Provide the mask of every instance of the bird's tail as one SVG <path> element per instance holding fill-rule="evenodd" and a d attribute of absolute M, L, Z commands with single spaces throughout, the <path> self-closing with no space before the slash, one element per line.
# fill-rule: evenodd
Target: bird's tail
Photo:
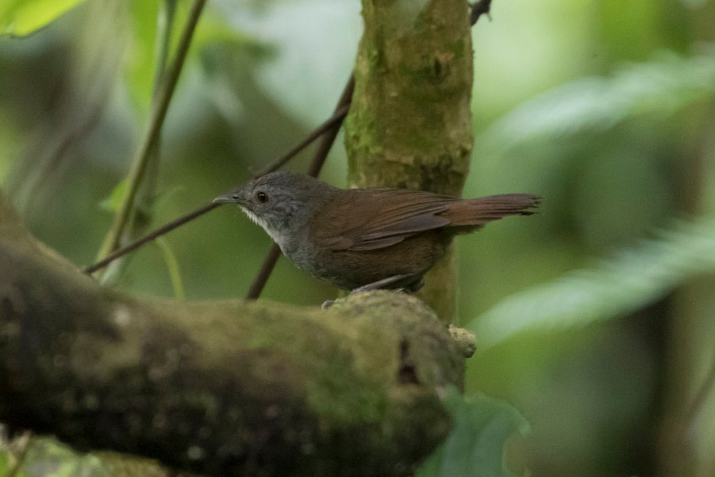
<path fill-rule="evenodd" d="M 465 227 L 465 232 L 480 228 L 489 222 L 513 215 L 532 215 L 541 202 L 541 197 L 529 194 L 505 194 L 458 201 L 452 204 L 446 212 L 441 215 L 449 219 L 452 227 Z"/>

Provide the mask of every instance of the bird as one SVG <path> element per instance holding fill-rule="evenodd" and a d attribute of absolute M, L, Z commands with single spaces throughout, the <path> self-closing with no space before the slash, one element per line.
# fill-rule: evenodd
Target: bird
<path fill-rule="evenodd" d="M 422 287 L 424 274 L 443 256 L 455 236 L 480 230 L 487 223 L 512 215 L 531 216 L 542 200 L 538 195 L 518 193 L 467 199 L 424 191 L 399 188 L 369 188 L 339 189 L 308 175 L 294 172 L 278 171 L 258 177 L 229 193 L 215 198 L 214 203 L 235 203 L 277 243 L 284 255 L 300 269 L 312 276 L 338 287 L 355 292 L 377 289 L 402 289 L 415 293 Z"/>

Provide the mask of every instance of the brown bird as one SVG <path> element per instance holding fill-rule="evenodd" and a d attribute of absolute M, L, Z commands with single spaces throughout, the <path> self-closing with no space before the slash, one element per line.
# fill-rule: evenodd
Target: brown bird
<path fill-rule="evenodd" d="M 351 290 L 366 290 L 380 288 L 404 288 L 415 292 L 423 285 L 423 276 L 444 254 L 454 236 L 479 230 L 487 223 L 511 215 L 533 215 L 531 210 L 539 205 L 540 197 L 528 194 L 506 194 L 473 199 L 467 199 L 421 191 L 390 188 L 338 189 L 307 175 L 287 172 L 274 172 L 251 181 L 234 192 L 217 198 L 213 202 L 237 203 L 247 215 L 262 227 L 280 247 L 285 256 L 307 273 L 341 288 Z"/>

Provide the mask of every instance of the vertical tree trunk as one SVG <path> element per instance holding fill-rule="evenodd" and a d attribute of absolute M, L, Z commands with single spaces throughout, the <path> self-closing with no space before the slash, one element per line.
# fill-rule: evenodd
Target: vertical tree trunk
<path fill-rule="evenodd" d="M 346 146 L 349 158 L 349 184 L 358 187 L 381 186 L 403 187 L 456 195 L 460 195 L 467 172 L 473 143 L 470 108 L 473 73 L 472 48 L 468 7 L 464 0 L 423 0 L 419 1 L 363 0 L 364 33 L 358 51 L 355 72 L 356 87 L 351 109 L 346 122 Z M 453 320 L 455 305 L 455 281 L 450 254 L 427 275 L 422 297 L 443 320 Z"/>

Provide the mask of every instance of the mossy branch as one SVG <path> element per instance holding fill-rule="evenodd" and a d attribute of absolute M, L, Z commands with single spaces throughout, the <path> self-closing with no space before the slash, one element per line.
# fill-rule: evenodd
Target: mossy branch
<path fill-rule="evenodd" d="M 345 476 L 395 476 L 409 473 L 445 436 L 452 425 L 439 397 L 439 389 L 462 383 L 466 349 L 419 299 L 398 293 L 380 292 L 347 297 L 328 311 L 263 302 L 228 301 L 191 303 L 166 300 L 137 301 L 103 287 L 30 237 L 9 208 L 4 208 L 0 196 L 0 390 L 0 420 L 10 426 L 54 435 L 78 449 L 113 450 L 156 459 L 171 467 L 207 475 L 286 476 L 340 475 Z"/>

